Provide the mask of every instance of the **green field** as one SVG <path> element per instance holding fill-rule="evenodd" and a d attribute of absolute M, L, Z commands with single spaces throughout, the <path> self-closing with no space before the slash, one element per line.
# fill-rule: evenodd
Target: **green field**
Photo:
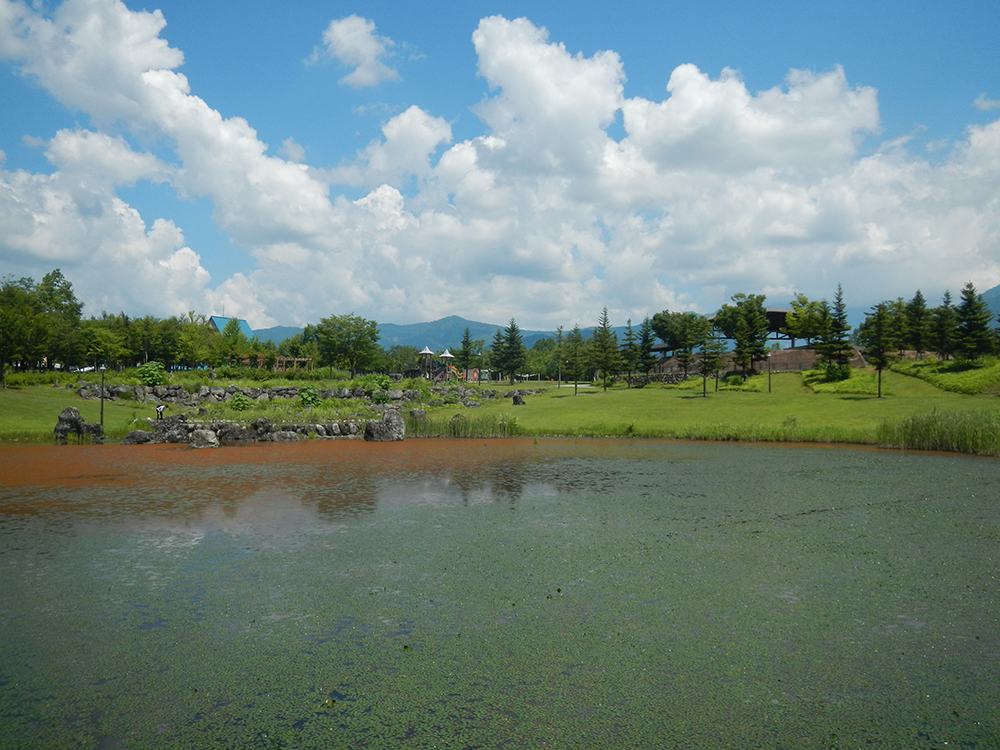
<path fill-rule="evenodd" d="M 508 399 L 483 400 L 483 408 L 472 410 L 457 404 L 433 407 L 418 434 L 496 435 L 501 434 L 589 436 L 635 436 L 719 440 L 847 443 L 911 447 L 900 435 L 905 425 L 918 425 L 922 435 L 913 446 L 1000 454 L 1000 437 L 993 425 L 997 402 L 993 387 L 978 396 L 942 388 L 939 383 L 894 372 L 883 373 L 883 399 L 876 398 L 874 374 L 862 373 L 831 390 L 820 384 L 810 388 L 802 372 L 774 374 L 769 385 L 767 376 L 753 377 L 745 388 L 720 390 L 702 398 L 700 379 L 675 387 L 656 385 L 631 389 L 619 385 L 606 391 L 598 387 L 581 386 L 575 396 L 572 385 L 530 382 L 519 387 L 546 387 L 546 392 L 527 397 L 527 405 L 514 407 Z M 76 406 L 87 421 L 99 421 L 100 402 L 79 399 L 73 391 L 48 385 L 25 385 L 0 391 L 0 440 L 49 440 L 59 412 L 67 406 Z M 219 405 L 205 417 L 251 420 L 263 415 L 275 420 L 312 422 L 349 417 L 367 418 L 374 414 L 357 402 L 326 402 L 308 411 L 296 400 L 259 405 L 240 413 Z M 105 403 L 105 430 L 111 440 L 141 426 L 135 421 L 154 416 L 153 404 L 117 401 Z M 934 437 L 944 429 L 971 432 L 972 437 L 960 436 L 942 444 Z M 457 430 L 451 421 L 459 412 L 467 418 L 464 430 Z"/>

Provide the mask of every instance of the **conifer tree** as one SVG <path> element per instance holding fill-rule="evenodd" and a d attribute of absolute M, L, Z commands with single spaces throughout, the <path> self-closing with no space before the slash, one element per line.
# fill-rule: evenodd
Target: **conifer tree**
<path fill-rule="evenodd" d="M 578 324 L 575 324 L 573 329 L 567 336 L 565 355 L 567 376 L 572 378 L 574 382 L 574 395 L 578 394 L 578 381 L 586 371 L 588 357 L 586 341 Z"/>
<path fill-rule="evenodd" d="M 823 328 L 816 347 L 829 380 L 846 380 L 850 375 L 849 365 L 853 352 L 848 334 L 851 328 L 847 320 L 846 306 L 843 299 L 842 288 L 839 284 L 832 306 L 824 300 L 823 305 Z"/>
<path fill-rule="evenodd" d="M 718 374 L 723 365 L 725 350 L 725 342 L 719 335 L 718 331 L 713 326 L 709 330 L 700 347 L 701 360 L 700 365 L 700 372 L 703 378 L 703 397 L 707 397 L 707 379 L 710 374 L 715 377 L 715 391 L 718 392 Z"/>
<path fill-rule="evenodd" d="M 620 352 L 622 365 L 627 375 L 627 387 L 631 387 L 632 374 L 638 366 L 641 354 L 638 344 L 638 339 L 636 333 L 633 329 L 630 317 L 627 321 L 625 333 Z"/>
<path fill-rule="evenodd" d="M 993 317 L 985 301 L 970 280 L 961 292 L 961 299 L 956 312 L 956 353 L 964 359 L 971 361 L 979 357 L 993 352 L 995 339 L 990 328 L 990 323 Z"/>
<path fill-rule="evenodd" d="M 874 306 L 871 313 L 866 313 L 866 320 L 858 329 L 858 342 L 864 348 L 867 361 L 876 368 L 878 376 L 878 398 L 882 398 L 882 371 L 888 368 L 891 361 L 891 352 L 899 348 L 900 344 L 898 330 L 893 326 L 887 304 L 883 302 Z"/>
<path fill-rule="evenodd" d="M 653 353 L 653 347 L 655 343 L 655 334 L 652 327 L 651 319 L 647 316 L 640 327 L 638 344 L 640 352 L 639 368 L 641 372 L 648 377 L 650 371 L 656 364 L 659 358 Z"/>
<path fill-rule="evenodd" d="M 921 291 L 918 289 L 913 297 L 906 305 L 907 331 L 907 343 L 910 348 L 916 351 L 918 358 L 922 358 L 924 354 L 930 347 L 931 331 L 931 315 L 926 305 L 926 301 Z"/>
<path fill-rule="evenodd" d="M 951 359 L 955 352 L 956 334 L 956 311 L 952 303 L 950 291 L 946 290 L 943 296 L 942 304 L 933 311 L 931 339 L 932 346 L 942 360 Z"/>
<path fill-rule="evenodd" d="M 621 365 L 621 358 L 618 346 L 617 336 L 611 328 L 607 307 L 604 307 L 597 326 L 594 331 L 591 340 L 590 351 L 591 365 L 602 374 L 603 388 L 606 392 L 609 380 L 618 370 Z"/>

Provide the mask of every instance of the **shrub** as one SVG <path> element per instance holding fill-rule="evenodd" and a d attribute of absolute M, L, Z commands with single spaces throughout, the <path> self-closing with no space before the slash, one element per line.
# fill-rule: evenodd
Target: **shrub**
<path fill-rule="evenodd" d="M 381 374 L 371 374 L 356 378 L 353 382 L 353 388 L 361 387 L 365 389 L 366 393 L 371 396 L 377 391 L 381 390 L 386 391 L 392 387 L 392 381 L 389 376 Z"/>
<path fill-rule="evenodd" d="M 322 402 L 322 399 L 318 393 L 316 387 L 312 385 L 301 386 L 299 390 L 299 398 L 303 407 L 307 408 L 317 406 Z"/>
<path fill-rule="evenodd" d="M 157 361 L 150 361 L 141 366 L 136 369 L 136 376 L 143 385 L 150 386 L 164 385 L 170 380 L 163 364 Z"/>
<path fill-rule="evenodd" d="M 229 407 L 234 410 L 242 412 L 252 407 L 253 405 L 253 401 L 241 391 L 237 391 L 232 396 L 228 403 Z"/>

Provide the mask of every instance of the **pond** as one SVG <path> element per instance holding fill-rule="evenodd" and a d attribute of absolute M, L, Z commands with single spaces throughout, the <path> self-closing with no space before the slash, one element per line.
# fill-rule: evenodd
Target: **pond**
<path fill-rule="evenodd" d="M 965 457 L 844 449 L 643 441 L 506 440 L 413 440 L 392 444 L 316 441 L 196 451 L 176 446 L 0 446 L 0 743 L 4 748 L 325 747 L 741 747 L 1000 747 L 1000 461 Z"/>

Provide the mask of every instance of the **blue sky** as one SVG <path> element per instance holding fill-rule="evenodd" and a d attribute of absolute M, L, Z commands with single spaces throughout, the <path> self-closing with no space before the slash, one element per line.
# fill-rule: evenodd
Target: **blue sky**
<path fill-rule="evenodd" d="M 527 329 L 592 324 L 605 305 L 616 324 L 667 309 L 711 312 L 736 292 L 767 293 L 769 305 L 785 306 L 796 292 L 831 298 L 839 282 L 852 308 L 922 290 L 931 301 L 971 280 L 982 290 L 1000 283 L 1000 8 L 996 3 L 745 3 L 287 2 L 174 1 L 145 5 L 96 0 L 33 4 L 0 0 L 0 275 L 34 276 L 59 266 L 94 316 L 103 310 L 163 316 L 196 312 L 245 317 L 257 328 L 305 323 L 347 312 L 397 324 L 455 315 L 494 322 L 514 317 Z"/>

